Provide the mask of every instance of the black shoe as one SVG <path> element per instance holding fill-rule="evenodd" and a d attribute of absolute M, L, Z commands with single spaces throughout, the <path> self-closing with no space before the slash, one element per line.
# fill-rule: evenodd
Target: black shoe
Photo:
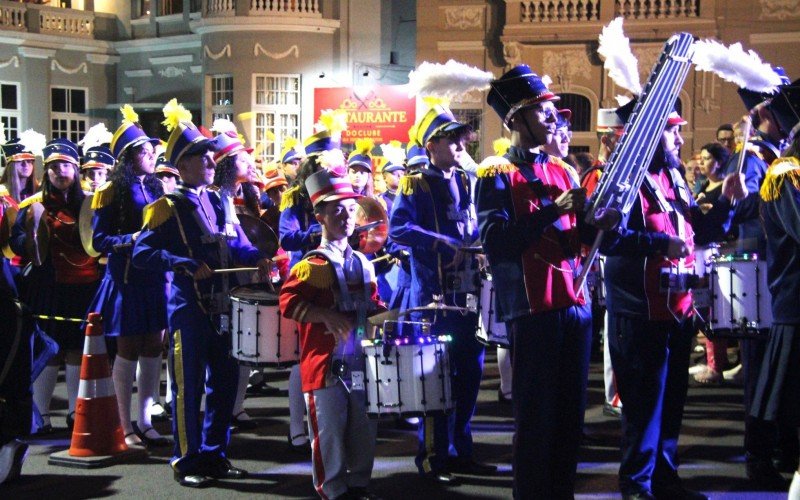
<path fill-rule="evenodd" d="M 181 486 L 193 488 L 204 488 L 210 486 L 214 481 L 213 479 L 199 474 L 181 474 L 176 471 L 174 474 L 174 478 Z"/>
<path fill-rule="evenodd" d="M 511 405 L 512 403 L 512 399 L 511 395 L 507 395 L 503 393 L 501 389 L 498 389 L 497 395 L 498 401 L 500 404 L 505 405 Z"/>
<path fill-rule="evenodd" d="M 226 459 L 221 457 L 216 459 L 211 463 L 207 465 L 203 468 L 203 474 L 211 478 L 222 479 L 243 479 L 247 477 L 248 473 L 246 470 L 235 467 Z"/>
<path fill-rule="evenodd" d="M 246 415 L 245 411 L 243 409 L 242 411 L 233 416 L 230 424 L 240 430 L 251 430 L 257 428 L 259 425 L 257 421 L 253 420 L 240 418 L 243 414 Z"/>
<path fill-rule="evenodd" d="M 354 487 L 352 488 L 348 488 L 347 492 L 344 497 L 350 500 L 381 500 L 381 497 L 375 494 L 370 492 L 367 488 L 363 487 Z"/>
<path fill-rule="evenodd" d="M 470 459 L 464 459 L 457 457 L 448 457 L 447 464 L 447 470 L 450 472 L 462 474 L 484 476 L 496 475 L 497 467 L 493 465 L 480 463 Z"/>
<path fill-rule="evenodd" d="M 40 427 L 32 434 L 39 436 L 52 434 L 54 433 L 54 429 L 51 424 L 49 420 L 50 420 L 50 414 L 41 414 L 42 419 L 46 419 L 41 427 Z"/>
<path fill-rule="evenodd" d="M 447 486 L 456 486 L 460 484 L 459 479 L 450 473 L 443 471 L 439 472 L 431 471 L 422 475 L 424 480 L 429 482 Z"/>
<path fill-rule="evenodd" d="M 621 408 L 608 403 L 609 402 L 604 402 L 603 407 L 603 415 L 616 418 L 620 418 L 622 413 Z"/>
<path fill-rule="evenodd" d="M 764 460 L 754 460 L 746 462 L 746 474 L 748 478 L 762 488 L 769 491 L 787 491 L 789 483 L 774 467 L 771 463 Z"/>
<path fill-rule="evenodd" d="M 305 437 L 305 434 L 300 434 L 293 436 L 287 434 L 288 444 L 291 451 L 301 454 L 306 455 L 310 455 L 311 451 L 310 440 L 308 440 L 303 444 L 294 444 L 294 440 L 301 437 Z"/>
<path fill-rule="evenodd" d="M 66 422 L 68 431 L 72 432 L 74 428 L 75 418 L 75 412 L 74 411 L 70 412 L 69 412 L 66 418 Z"/>
<path fill-rule="evenodd" d="M 165 422 L 170 420 L 170 415 L 169 411 L 166 406 L 162 405 L 159 401 L 151 405 L 151 420 L 154 422 Z"/>
<path fill-rule="evenodd" d="M 137 434 L 146 448 L 155 448 L 173 446 L 174 442 L 173 440 L 163 436 L 158 435 L 157 431 L 153 427 L 149 427 L 143 431 L 137 433 Z M 157 437 L 150 437 L 146 434 L 151 431 L 157 435 Z"/>

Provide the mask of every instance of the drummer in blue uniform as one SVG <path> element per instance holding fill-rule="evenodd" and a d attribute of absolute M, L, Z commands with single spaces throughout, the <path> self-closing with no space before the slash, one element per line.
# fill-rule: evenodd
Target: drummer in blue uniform
<path fill-rule="evenodd" d="M 458 168 L 471 127 L 457 121 L 451 111 L 442 105 L 434 105 L 423 117 L 417 128 L 417 142 L 425 145 L 431 164 L 417 173 L 406 175 L 401 181 L 390 220 L 390 235 L 394 242 L 410 247 L 412 277 L 410 306 L 424 306 L 435 300 L 433 296 L 443 296 L 444 305 L 466 307 L 466 294 L 476 290 L 477 263 L 474 256 L 462 250 L 474 244 L 478 237 L 476 217 L 466 174 Z M 450 334 L 453 338 L 450 351 L 455 411 L 450 414 L 424 418 L 420 423 L 418 453 L 415 461 L 420 473 L 429 479 L 444 484 L 453 483 L 455 479 L 451 472 L 474 474 L 493 474 L 497 467 L 478 463 L 474 460 L 470 421 L 474 412 L 482 373 L 484 348 L 476 339 L 477 314 L 473 312 L 437 312 L 432 330 L 437 334 Z"/>
<path fill-rule="evenodd" d="M 159 379 L 161 370 L 163 333 L 167 325 L 166 310 L 166 277 L 164 272 L 150 269 L 137 270 L 131 266 L 132 246 L 141 231 L 143 208 L 164 194 L 162 184 L 155 175 L 154 146 L 160 141 L 147 136 L 138 123 L 138 114 L 128 105 L 122 107 L 123 121 L 112 138 L 110 154 L 96 153 L 101 157 L 110 157 L 117 162 L 108 182 L 98 188 L 92 201 L 94 211 L 92 244 L 95 250 L 108 257 L 105 275 L 89 310 L 102 313 L 105 335 L 116 338 L 117 350 L 112 372 L 122 428 L 128 445 L 145 445 L 149 447 L 170 446 L 172 441 L 160 435 L 152 426 L 150 412 L 151 404 L 159 399 Z M 134 430 L 131 417 L 131 398 L 135 378 L 139 402 L 138 433 Z"/>
<path fill-rule="evenodd" d="M 165 110 L 170 136 L 165 154 L 180 173 L 183 183 L 175 193 L 160 198 L 146 208 L 143 229 L 134 246 L 133 265 L 158 272 L 175 271 L 168 304 L 171 356 L 170 369 L 173 376 L 173 430 L 176 442 L 171 463 L 176 481 L 186 487 L 205 487 L 214 479 L 240 479 L 247 475 L 246 471 L 233 466 L 225 456 L 230 436 L 229 426 L 238 380 L 238 364 L 229 356 L 230 342 L 228 321 L 230 274 L 215 274 L 212 269 L 230 268 L 234 265 L 258 266 L 262 275 L 267 275 L 271 263 L 248 240 L 237 223 L 226 223 L 224 207 L 220 198 L 205 188 L 213 182 L 215 164 L 213 158 L 214 142 L 203 136 L 187 118 L 187 113 Z M 205 414 L 201 421 L 199 400 L 205 386 L 206 397 Z"/>

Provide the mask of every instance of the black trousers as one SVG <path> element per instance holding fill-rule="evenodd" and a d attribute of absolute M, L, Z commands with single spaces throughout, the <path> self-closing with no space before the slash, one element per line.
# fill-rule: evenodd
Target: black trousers
<path fill-rule="evenodd" d="M 574 497 L 577 460 L 582 434 L 591 343 L 591 305 L 572 307 L 524 317 L 509 322 L 514 351 L 513 364 L 513 407 L 516 430 L 513 443 L 514 499 L 536 498 L 561 499 Z"/>

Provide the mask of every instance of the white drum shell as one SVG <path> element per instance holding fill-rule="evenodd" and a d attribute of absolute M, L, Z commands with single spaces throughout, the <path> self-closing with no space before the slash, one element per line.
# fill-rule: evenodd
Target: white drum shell
<path fill-rule="evenodd" d="M 383 345 L 363 346 L 366 362 L 365 379 L 368 415 L 375 417 L 389 414 L 418 415 L 451 410 L 454 406 L 451 389 L 450 366 L 447 343 L 436 342 L 429 344 L 416 344 L 392 345 L 385 357 Z"/>
<path fill-rule="evenodd" d="M 769 329 L 772 323 L 771 296 L 767 283 L 766 262 L 755 260 L 716 260 L 712 261 L 710 277 L 711 299 L 711 309 L 707 323 L 713 331 L 720 333 L 744 329 L 754 331 Z"/>
<path fill-rule="evenodd" d="M 497 320 L 496 312 L 494 302 L 495 291 L 491 276 L 487 276 L 481 280 L 481 286 L 478 296 L 479 302 L 478 306 L 479 314 L 478 328 L 476 332 L 477 339 L 483 344 L 508 348 L 510 344 L 505 323 Z"/>
<path fill-rule="evenodd" d="M 231 356 L 237 360 L 239 364 L 247 366 L 286 366 L 294 364 L 300 360 L 299 333 L 293 320 L 281 316 L 277 300 L 262 300 L 244 299 L 231 295 Z"/>

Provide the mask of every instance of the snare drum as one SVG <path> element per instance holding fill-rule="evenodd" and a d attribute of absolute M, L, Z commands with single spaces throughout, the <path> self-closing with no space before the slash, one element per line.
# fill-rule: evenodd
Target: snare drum
<path fill-rule="evenodd" d="M 293 320 L 284 317 L 280 314 L 278 297 L 275 293 L 268 291 L 264 285 L 255 284 L 236 287 L 231 292 L 231 355 L 243 366 L 285 366 L 295 364 L 300 358 L 299 333 Z"/>
<path fill-rule="evenodd" d="M 390 414 L 398 414 L 411 416 L 450 411 L 454 406 L 451 389 L 451 375 L 448 351 L 450 336 L 424 336 L 420 337 L 404 337 L 385 342 L 379 339 L 361 341 L 366 360 L 365 380 L 368 416 L 375 417 Z"/>
<path fill-rule="evenodd" d="M 721 256 L 712 259 L 709 283 L 711 294 L 711 309 L 707 323 L 712 335 L 736 337 L 755 337 L 764 335 L 770 328 L 772 321 L 771 298 L 767 284 L 766 262 L 758 260 L 756 254 L 746 254 L 731 256 Z"/>
<path fill-rule="evenodd" d="M 478 305 L 479 319 L 476 334 L 477 339 L 485 345 L 496 346 L 503 348 L 509 348 L 510 344 L 507 333 L 507 329 L 504 322 L 498 321 L 494 304 L 495 289 L 494 288 L 491 275 L 487 274 L 481 281 L 480 290 L 478 296 Z"/>

